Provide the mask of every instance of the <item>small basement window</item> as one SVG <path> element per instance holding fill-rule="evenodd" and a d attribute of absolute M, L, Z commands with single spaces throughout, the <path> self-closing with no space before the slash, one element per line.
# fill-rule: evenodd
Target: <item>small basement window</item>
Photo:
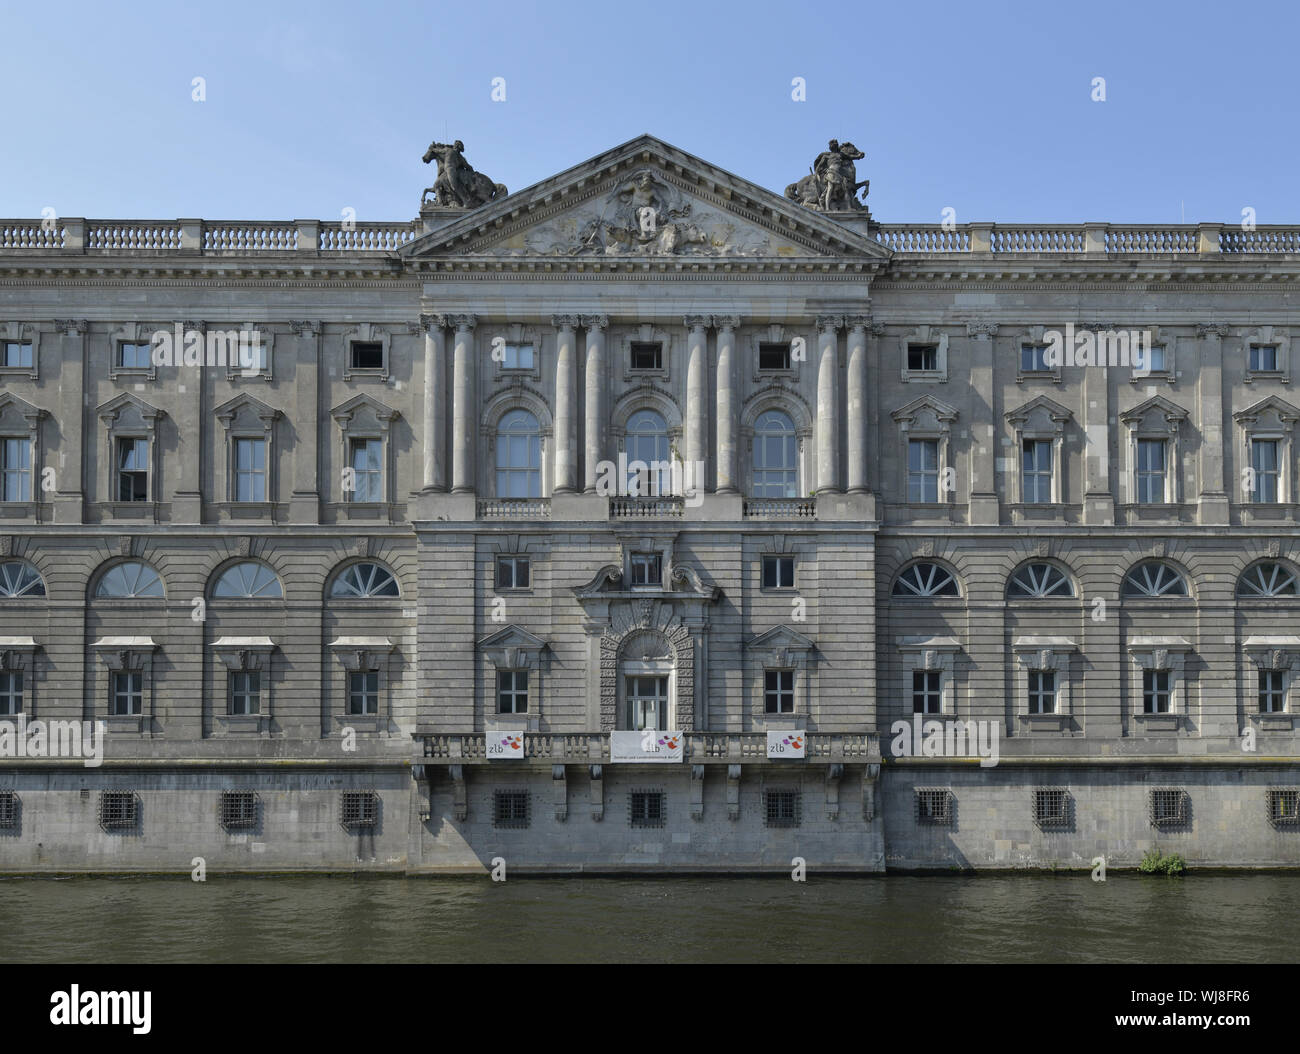
<path fill-rule="evenodd" d="M 341 795 L 341 825 L 347 829 L 372 828 L 378 825 L 379 797 L 376 791 L 370 790 L 362 791 L 344 791 Z"/>
<path fill-rule="evenodd" d="M 126 830 L 136 827 L 138 816 L 138 799 L 134 792 L 126 791 L 105 791 L 100 794 L 99 807 L 99 825 L 105 830 Z"/>
<path fill-rule="evenodd" d="M 257 822 L 257 795 L 250 791 L 224 791 L 221 795 L 219 810 L 220 825 L 227 830 L 246 829 L 255 827 Z"/>
<path fill-rule="evenodd" d="M 764 819 L 766 827 L 794 827 L 800 825 L 800 793 L 793 790 L 765 790 L 763 794 L 763 803 Z"/>
<path fill-rule="evenodd" d="M 649 790 L 635 790 L 629 794 L 629 824 L 633 827 L 663 827 L 665 823 L 665 795 L 663 791 Z"/>
<path fill-rule="evenodd" d="M 505 791 L 498 790 L 493 794 L 493 826 L 499 828 L 527 828 L 529 824 L 529 792 L 514 790 Z"/>

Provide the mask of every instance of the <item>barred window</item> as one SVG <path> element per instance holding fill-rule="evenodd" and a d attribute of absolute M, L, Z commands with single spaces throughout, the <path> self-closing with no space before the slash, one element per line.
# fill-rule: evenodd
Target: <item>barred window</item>
<path fill-rule="evenodd" d="M 1150 816 L 1152 827 L 1175 827 L 1184 825 L 1187 821 L 1187 795 L 1182 788 L 1153 788 L 1150 792 Z"/>
<path fill-rule="evenodd" d="M 915 792 L 916 816 L 918 824 L 925 824 L 950 826 L 952 822 L 952 808 L 953 798 L 950 790 L 941 788 L 917 788 Z"/>
<path fill-rule="evenodd" d="M 222 791 L 219 808 L 220 825 L 228 830 L 254 828 L 257 822 L 257 795 L 250 791 Z"/>
<path fill-rule="evenodd" d="M 769 827 L 794 827 L 800 825 L 800 793 L 794 790 L 764 790 L 763 795 L 763 806 L 765 825 Z"/>
<path fill-rule="evenodd" d="M 10 790 L 0 791 L 0 829 L 12 829 L 18 827 L 19 800 L 17 792 Z"/>
<path fill-rule="evenodd" d="M 529 824 L 529 814 L 530 796 L 527 791 L 513 790 L 496 790 L 493 796 L 493 826 L 499 828 L 527 828 Z"/>
<path fill-rule="evenodd" d="M 378 793 L 370 789 L 361 791 L 344 791 L 341 795 L 341 825 L 347 829 L 372 828 L 378 825 L 379 799 Z"/>
<path fill-rule="evenodd" d="M 1033 806 L 1035 824 L 1043 828 L 1068 826 L 1069 821 L 1069 799 L 1067 791 L 1063 789 L 1036 789 L 1034 793 Z"/>
<path fill-rule="evenodd" d="M 663 827 L 665 823 L 665 792 L 657 790 L 633 790 L 629 796 L 629 825 L 635 827 Z"/>
<path fill-rule="evenodd" d="M 1300 789 L 1292 788 L 1271 788 L 1268 792 L 1268 806 L 1270 822 L 1275 826 L 1289 826 L 1300 825 Z"/>
<path fill-rule="evenodd" d="M 105 791 L 100 793 L 99 806 L 99 825 L 105 830 L 118 830 L 131 829 L 136 826 L 138 817 L 138 799 L 133 791 Z"/>

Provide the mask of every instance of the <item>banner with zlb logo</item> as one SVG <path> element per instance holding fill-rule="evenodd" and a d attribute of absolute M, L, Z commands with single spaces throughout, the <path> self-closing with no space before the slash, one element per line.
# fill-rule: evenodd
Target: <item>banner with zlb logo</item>
<path fill-rule="evenodd" d="M 775 731 L 768 730 L 767 735 L 767 758 L 772 759 L 804 759 L 806 755 L 806 734 L 804 730 Z"/>
<path fill-rule="evenodd" d="M 615 731 L 610 733 L 610 763 L 673 763 L 684 761 L 684 735 L 679 731 L 664 731 L 647 730 L 643 731 Z"/>
<path fill-rule="evenodd" d="M 486 755 L 489 760 L 524 759 L 524 731 L 498 731 L 486 733 Z"/>

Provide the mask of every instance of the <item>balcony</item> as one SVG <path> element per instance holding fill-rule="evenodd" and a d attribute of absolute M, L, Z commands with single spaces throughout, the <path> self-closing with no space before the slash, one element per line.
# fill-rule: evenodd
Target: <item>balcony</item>
<path fill-rule="evenodd" d="M 685 500 L 680 497 L 653 497 L 649 498 L 629 497 L 610 497 L 609 512 L 610 519 L 682 519 Z"/>
<path fill-rule="evenodd" d="M 685 734 L 684 763 L 701 764 L 767 763 L 767 732 L 726 733 L 722 732 L 695 732 Z M 524 734 L 525 759 L 554 764 L 604 764 L 610 760 L 609 735 L 601 733 L 554 734 Z M 879 738 L 869 733 L 829 732 L 807 734 L 806 760 L 829 763 L 880 763 Z M 487 760 L 485 733 L 460 733 L 446 734 L 422 732 L 415 737 L 422 742 L 422 755 L 428 762 L 458 764 L 510 764 Z"/>
<path fill-rule="evenodd" d="M 811 520 L 817 518 L 816 501 L 812 498 L 779 499 L 775 498 L 763 498 L 759 499 L 746 499 L 744 503 L 744 519 L 783 520 Z"/>
<path fill-rule="evenodd" d="M 550 502 L 546 499 L 484 499 L 477 502 L 477 516 L 481 519 L 526 519 L 533 520 L 550 518 Z"/>

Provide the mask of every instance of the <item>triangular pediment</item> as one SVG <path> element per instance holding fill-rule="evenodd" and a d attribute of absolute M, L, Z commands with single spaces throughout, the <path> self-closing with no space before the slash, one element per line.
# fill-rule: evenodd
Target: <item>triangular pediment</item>
<path fill-rule="evenodd" d="M 546 641 L 527 630 L 517 625 L 510 625 L 481 639 L 478 643 L 479 649 L 491 649 L 514 648 L 536 651 L 546 647 Z"/>
<path fill-rule="evenodd" d="M 854 260 L 867 271 L 885 264 L 891 251 L 869 234 L 797 204 L 646 134 L 537 184 L 458 216 L 398 251 L 408 259 L 455 258 L 618 260 Z"/>
<path fill-rule="evenodd" d="M 123 393 L 97 407 L 96 413 L 101 418 L 116 420 L 125 410 L 134 409 L 139 415 L 142 420 L 155 420 L 166 415 L 164 411 L 148 403 L 131 393 Z"/>
<path fill-rule="evenodd" d="M 48 411 L 27 402 L 11 392 L 2 392 L 0 396 L 0 415 L 11 408 L 20 416 L 30 419 L 39 419 L 48 416 Z"/>
<path fill-rule="evenodd" d="M 361 393 L 330 410 L 331 416 L 337 420 L 345 422 L 364 410 L 372 412 L 377 420 L 386 422 L 400 416 L 399 412 L 367 394 Z"/>
<path fill-rule="evenodd" d="M 1234 419 L 1242 423 L 1251 423 L 1271 412 L 1275 413 L 1280 421 L 1286 422 L 1300 420 L 1300 409 L 1277 396 L 1269 396 L 1233 414 Z"/>
<path fill-rule="evenodd" d="M 219 419 L 224 417 L 234 418 L 246 409 L 263 421 L 270 421 L 275 420 L 282 416 L 282 411 L 269 405 L 246 393 L 242 393 L 213 409 L 213 415 Z"/>
<path fill-rule="evenodd" d="M 1188 411 L 1169 400 L 1159 396 L 1153 396 L 1130 410 L 1120 415 L 1120 420 L 1127 424 L 1143 421 L 1148 415 L 1163 415 L 1170 424 L 1186 419 L 1188 415 Z"/>
<path fill-rule="evenodd" d="M 1041 410 L 1054 422 L 1070 420 L 1073 416 L 1072 411 L 1046 396 L 1041 395 L 1032 399 L 1016 409 L 1007 412 L 1005 416 L 1008 421 L 1014 424 L 1026 421 L 1036 412 Z"/>
<path fill-rule="evenodd" d="M 747 642 L 746 647 L 751 650 L 809 651 L 816 646 L 811 639 L 788 626 L 780 625 L 753 638 Z"/>
<path fill-rule="evenodd" d="M 958 418 L 958 412 L 955 408 L 929 394 L 918 397 L 890 414 L 895 421 L 909 423 L 926 414 L 931 414 L 939 422 L 949 422 Z"/>

